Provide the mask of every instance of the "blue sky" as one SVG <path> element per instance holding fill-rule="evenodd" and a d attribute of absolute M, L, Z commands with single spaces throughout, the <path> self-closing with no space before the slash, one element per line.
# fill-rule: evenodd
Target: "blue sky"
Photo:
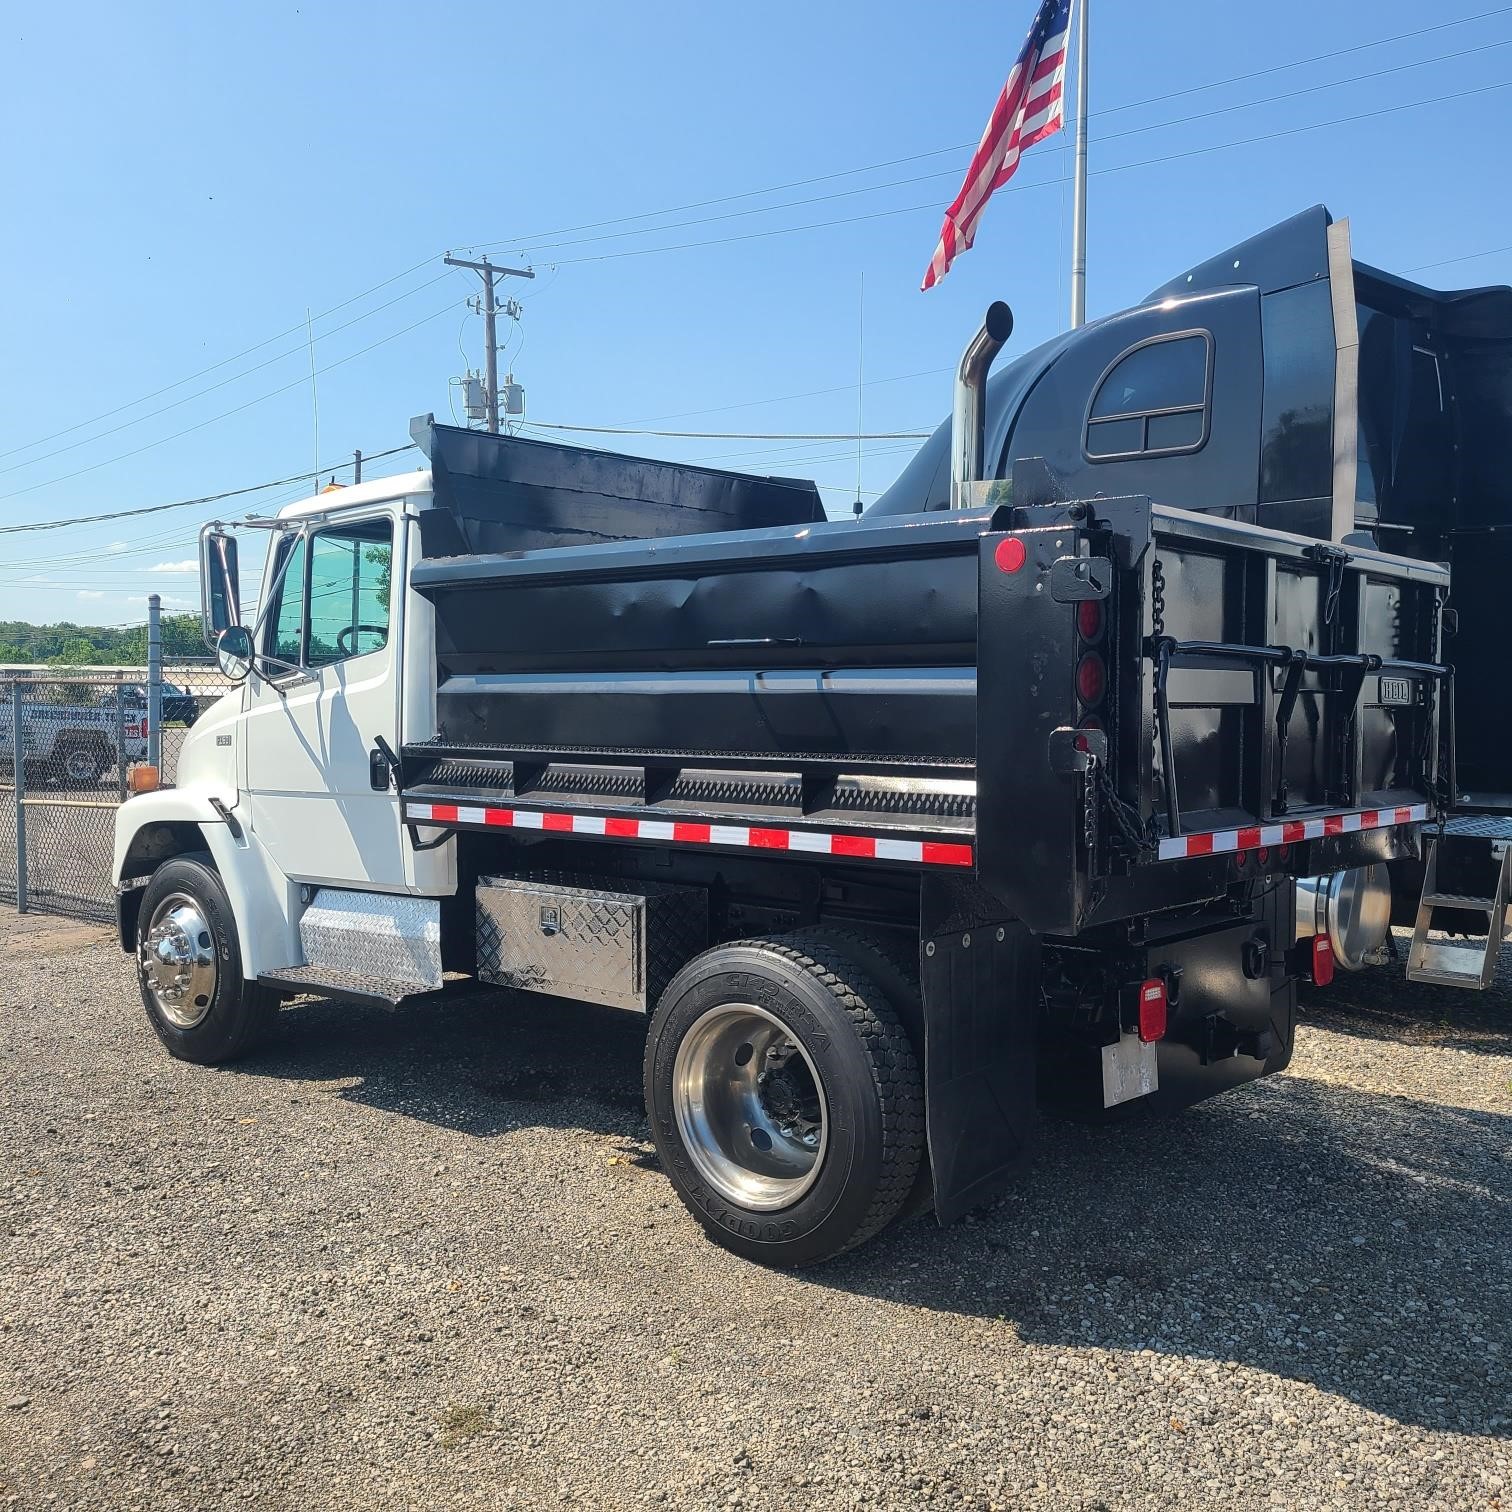
<path fill-rule="evenodd" d="M 505 286 L 525 307 L 505 359 L 527 388 L 530 420 L 726 431 L 855 430 L 862 283 L 866 430 L 928 430 L 948 409 L 948 370 L 987 301 L 1005 297 L 1017 313 L 1016 352 L 1065 324 L 1069 141 L 1038 146 L 989 209 L 975 248 L 929 296 L 916 290 L 948 201 L 1033 13 L 1032 0 L 928 8 L 899 0 L 747 6 L 698 4 L 415 7 L 388 3 L 82 4 L 6 7 L 0 153 L 0 525 L 145 506 L 308 470 L 317 459 L 304 319 L 314 318 L 321 463 L 404 444 L 410 415 L 449 412 L 452 379 L 483 360 L 480 322 L 462 307 L 477 281 L 440 263 L 445 248 L 532 262 L 538 279 Z M 1504 192 L 1512 81 L 1512 6 L 1466 0 L 1444 13 L 1398 0 L 1328 6 L 1273 0 L 1257 28 L 1254 7 L 1094 1 L 1089 313 L 1125 306 L 1182 268 L 1318 200 L 1352 219 L 1356 255 L 1398 271 L 1459 258 L 1415 276 L 1444 287 L 1512 281 L 1512 206 Z M 139 621 L 147 591 L 187 608 L 198 591 L 188 563 L 203 508 L 132 521 L 0 538 L 0 619 Z M 849 444 L 604 438 L 621 449 L 817 479 L 834 514 L 855 498 L 857 457 Z M 913 443 L 873 442 L 860 467 L 868 499 L 899 471 Z M 1294 67 L 1297 61 L 1428 26 L 1429 34 Z M 247 499 L 262 510 L 305 491 L 293 486 Z M 1179 94 L 1268 67 L 1266 76 Z"/>

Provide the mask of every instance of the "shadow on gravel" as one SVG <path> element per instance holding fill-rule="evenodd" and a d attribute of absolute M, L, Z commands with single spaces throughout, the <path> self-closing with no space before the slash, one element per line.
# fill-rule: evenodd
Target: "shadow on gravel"
<path fill-rule="evenodd" d="M 1025 1342 L 1236 1362 L 1315 1385 L 1405 1424 L 1484 1435 L 1512 1435 L 1512 1118 L 1282 1076 L 1245 1088 L 1169 1119 L 1100 1129 L 1046 1120 L 1034 1164 L 1005 1198 L 947 1231 L 925 1220 L 898 1228 L 853 1255 L 805 1274 L 802 1282 L 910 1306 L 1007 1321 Z M 648 1137 L 639 1092 L 644 1023 L 626 1014 L 551 999 L 480 993 L 392 1012 L 307 1000 L 287 1010 L 269 1051 L 229 1072 L 296 1081 L 360 1080 L 340 1097 L 487 1139 L 522 1125 L 587 1129 L 639 1142 Z"/>
<path fill-rule="evenodd" d="M 1485 993 L 1406 982 L 1404 971 L 1409 932 L 1397 930 L 1398 962 L 1356 973 L 1340 973 L 1328 990 L 1304 989 L 1303 1002 L 1309 1021 L 1333 1031 L 1358 1037 L 1414 1045 L 1434 1045 L 1479 1053 L 1512 1056 L 1512 944 L 1503 945 L 1494 986 Z"/>
<path fill-rule="evenodd" d="M 645 1021 L 619 1011 L 571 1001 L 488 989 L 473 989 L 389 1010 L 319 999 L 304 999 L 281 1011 L 274 1035 L 262 1052 L 228 1069 L 229 1073 L 310 1082 L 361 1079 L 338 1094 L 344 1099 L 479 1137 L 494 1137 L 522 1124 L 549 1127 L 584 1127 L 629 1138 L 646 1136 L 640 1080 Z"/>
<path fill-rule="evenodd" d="M 1029 1342 L 1233 1361 L 1317 1386 L 1405 1424 L 1500 1437 L 1512 1435 L 1512 1264 L 1506 1240 L 1512 1215 L 1512 1117 L 1366 1093 L 1284 1076 L 1161 1121 L 1100 1130 L 1046 1121 L 1036 1162 L 1013 1193 L 956 1229 L 940 1233 L 918 1226 L 812 1275 L 821 1284 L 963 1314 L 1005 1319 Z"/>

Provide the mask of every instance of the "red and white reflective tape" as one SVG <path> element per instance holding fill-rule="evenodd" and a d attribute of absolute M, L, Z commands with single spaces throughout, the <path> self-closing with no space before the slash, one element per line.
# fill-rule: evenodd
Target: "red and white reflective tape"
<path fill-rule="evenodd" d="M 851 858 L 970 868 L 975 863 L 971 844 L 802 830 L 592 815 L 406 801 L 405 814 L 407 822 L 544 831 L 605 838 L 788 851 Z"/>
<path fill-rule="evenodd" d="M 1286 845 L 1325 837 L 1427 821 L 1429 809 L 1425 803 L 1391 808 L 1350 812 L 1215 832 L 1198 833 L 1159 840 L 1158 859 L 1164 860 L 1249 851 L 1272 846 Z"/>

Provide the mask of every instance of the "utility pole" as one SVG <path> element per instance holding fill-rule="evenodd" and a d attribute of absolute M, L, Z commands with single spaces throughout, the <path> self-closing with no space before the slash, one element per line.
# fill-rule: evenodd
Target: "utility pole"
<path fill-rule="evenodd" d="M 484 316 L 486 363 L 486 428 L 491 434 L 499 431 L 496 317 L 501 307 L 495 302 L 495 277 L 516 276 L 531 279 L 535 276 L 532 269 L 509 268 L 491 264 L 485 255 L 480 262 L 454 258 L 448 254 L 443 260 L 447 265 L 468 268 L 479 273 L 484 284 L 482 302 L 474 306 Z"/>

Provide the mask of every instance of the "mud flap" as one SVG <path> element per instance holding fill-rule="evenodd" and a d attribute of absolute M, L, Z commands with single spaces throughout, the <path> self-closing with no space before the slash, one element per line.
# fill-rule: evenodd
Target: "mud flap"
<path fill-rule="evenodd" d="M 1023 924 L 1002 918 L 1001 904 L 972 885 L 929 879 L 921 903 L 921 979 L 925 1026 L 926 1117 L 936 1216 L 945 1225 L 998 1194 L 1028 1158 L 1036 1120 L 1035 1033 L 1039 985 L 1039 943 Z"/>

